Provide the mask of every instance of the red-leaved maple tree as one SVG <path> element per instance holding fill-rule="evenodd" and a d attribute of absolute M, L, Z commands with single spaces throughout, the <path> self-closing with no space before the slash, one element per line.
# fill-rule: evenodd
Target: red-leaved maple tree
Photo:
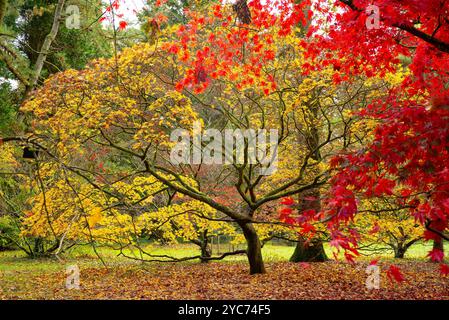
<path fill-rule="evenodd" d="M 350 223 L 358 211 L 358 198 L 365 197 L 395 196 L 399 205 L 410 209 L 410 214 L 426 228 L 425 239 L 433 240 L 449 239 L 445 232 L 448 227 L 449 213 L 449 14 L 449 2 L 440 0 L 415 0 L 407 1 L 387 0 L 375 1 L 353 0 L 334 1 L 338 9 L 333 11 L 325 1 L 318 1 L 314 8 L 321 22 L 310 28 L 309 36 L 314 39 L 303 44 L 310 54 L 322 60 L 323 48 L 333 50 L 339 58 L 328 62 L 336 64 L 343 74 L 358 73 L 371 77 L 376 72 L 394 71 L 401 57 L 408 60 L 411 73 L 404 81 L 399 89 L 389 93 L 389 98 L 372 104 L 361 112 L 359 116 L 379 120 L 372 143 L 357 151 L 339 155 L 330 162 L 336 171 L 324 209 L 318 219 L 329 218 L 328 227 L 333 238 L 331 245 L 344 249 L 349 261 L 357 254 L 357 231 L 350 228 Z M 371 5 L 377 6 L 379 22 L 378 28 L 368 28 L 367 21 L 374 18 Z M 433 249 L 428 256 L 435 261 L 442 261 L 444 256 L 441 249 Z M 320 26 L 326 22 L 330 25 L 326 32 L 318 32 Z M 400 282 L 397 270 L 390 270 L 393 278 Z M 447 266 L 442 264 L 441 272 L 447 275 Z"/>

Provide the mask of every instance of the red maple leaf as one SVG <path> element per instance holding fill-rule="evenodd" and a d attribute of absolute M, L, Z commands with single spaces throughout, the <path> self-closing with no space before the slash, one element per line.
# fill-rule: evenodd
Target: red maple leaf
<path fill-rule="evenodd" d="M 384 178 L 380 179 L 374 189 L 374 194 L 377 196 L 381 196 L 385 194 L 390 195 L 394 194 L 393 193 L 393 189 L 395 185 L 395 182 L 387 179 L 382 179 Z"/>
<path fill-rule="evenodd" d="M 291 197 L 285 197 L 287 198 L 283 198 L 281 201 L 281 204 L 289 206 L 293 205 L 295 202 L 293 198 Z"/>
<path fill-rule="evenodd" d="M 380 230 L 380 227 L 378 223 L 376 222 L 373 226 L 371 230 L 368 232 L 370 235 L 375 234 Z"/>
<path fill-rule="evenodd" d="M 120 8 L 120 4 L 118 0 L 116 0 L 112 3 L 112 7 L 114 7 L 114 9 L 118 10 Z"/>
<path fill-rule="evenodd" d="M 433 249 L 426 255 L 433 261 L 437 262 L 441 262 L 443 260 L 444 256 L 444 252 L 442 250 L 438 249 Z"/>
<path fill-rule="evenodd" d="M 446 264 L 440 264 L 440 272 L 442 276 L 448 276 L 449 274 L 449 266 Z"/>
<path fill-rule="evenodd" d="M 371 261 L 369 265 L 373 266 L 378 264 L 378 259 L 375 259 Z"/>
<path fill-rule="evenodd" d="M 120 21 L 119 24 L 119 30 L 123 30 L 127 27 L 128 23 L 125 21 Z"/>
<path fill-rule="evenodd" d="M 355 262 L 354 257 L 355 259 L 355 255 L 345 252 L 344 254 L 346 261 L 350 263 L 350 264 L 354 264 Z"/>
<path fill-rule="evenodd" d="M 388 277 L 391 281 L 395 281 L 399 283 L 405 281 L 405 278 L 399 267 L 395 266 L 396 265 L 391 265 L 389 269 L 386 272 Z"/>

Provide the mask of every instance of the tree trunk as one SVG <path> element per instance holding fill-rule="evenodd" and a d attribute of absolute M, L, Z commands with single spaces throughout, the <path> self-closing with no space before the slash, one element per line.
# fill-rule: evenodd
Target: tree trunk
<path fill-rule="evenodd" d="M 206 230 L 205 230 L 202 235 L 201 240 L 201 263 L 207 263 L 210 261 L 206 258 L 210 258 L 212 255 L 211 247 L 210 246 L 208 241 L 208 237 L 207 235 L 208 231 Z"/>
<path fill-rule="evenodd" d="M 394 258 L 403 259 L 405 255 L 406 251 L 406 248 L 401 245 L 400 245 L 394 249 Z"/>
<path fill-rule="evenodd" d="M 443 240 L 440 236 L 438 239 L 433 241 L 433 249 L 442 250 L 440 251 L 444 252 L 444 245 Z M 432 260 L 430 260 L 433 262 L 436 262 Z"/>
<path fill-rule="evenodd" d="M 39 237 L 34 240 L 33 258 L 41 257 L 43 255 L 44 251 L 44 244 L 42 238 Z"/>
<path fill-rule="evenodd" d="M 250 266 L 250 274 L 261 274 L 266 273 L 263 260 L 261 249 L 261 244 L 259 238 L 255 229 L 252 223 L 243 222 L 239 224 L 242 229 L 244 235 L 247 243 L 247 255 Z"/>
<path fill-rule="evenodd" d="M 200 259 L 201 263 L 205 263 L 210 262 L 208 258 L 212 257 L 212 249 L 209 243 L 208 233 L 207 229 L 200 234 L 198 239 L 191 239 L 190 241 L 194 244 L 198 246 L 199 246 L 201 252 Z"/>
<path fill-rule="evenodd" d="M 294 252 L 290 259 L 291 262 L 323 262 L 329 260 L 324 250 L 323 244 L 321 240 L 317 239 L 313 239 L 307 243 L 302 237 L 300 237 L 297 244 Z M 318 212 L 321 210 L 320 193 L 318 189 L 313 189 L 308 191 L 301 194 L 299 198 L 299 206 L 298 211 L 301 212 L 307 210 L 312 209 Z"/>
<path fill-rule="evenodd" d="M 292 262 L 322 262 L 328 260 L 327 256 L 324 250 L 323 244 L 320 239 L 313 239 L 309 242 L 305 242 L 302 237 L 300 237 L 294 252 L 290 260 Z M 319 188 L 312 188 L 314 189 L 307 190 L 299 194 L 298 204 L 298 212 L 300 213 L 307 210 L 313 210 L 316 212 L 321 212 L 321 196 Z M 305 135 L 305 143 L 312 159 L 318 162 L 322 162 L 322 157 L 320 151 L 320 134 L 318 128 L 313 126 Z M 315 103 L 308 103 L 308 108 L 310 112 L 310 121 L 312 122 L 318 119 L 319 105 Z M 312 171 L 316 175 L 320 174 L 320 170 L 315 167 Z"/>
<path fill-rule="evenodd" d="M 308 242 L 308 243 L 301 239 L 300 239 L 297 245 L 293 254 L 290 259 L 291 262 L 323 262 L 329 260 L 324 250 L 323 243 L 319 240 Z"/>
<path fill-rule="evenodd" d="M 211 250 L 209 245 L 204 245 L 206 246 L 202 246 L 201 251 L 201 263 L 207 263 L 210 261 L 206 258 L 210 258 L 212 255 Z"/>

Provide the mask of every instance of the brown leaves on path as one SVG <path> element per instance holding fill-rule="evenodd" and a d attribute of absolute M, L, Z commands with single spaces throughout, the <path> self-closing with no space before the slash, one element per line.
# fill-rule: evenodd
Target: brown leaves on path
<path fill-rule="evenodd" d="M 148 265 L 144 268 L 136 266 L 129 267 L 116 267 L 110 270 L 99 268 L 81 269 L 81 290 L 69 290 L 65 288 L 66 273 L 62 272 L 49 273 L 28 277 L 18 273 L 17 281 L 0 279 L 0 299 L 6 299 L 214 299 L 286 299 L 290 300 L 307 299 L 449 299 L 449 279 L 441 276 L 438 271 L 438 265 L 424 262 L 405 262 L 397 264 L 405 276 L 405 281 L 401 283 L 394 283 L 388 279 L 385 273 L 391 264 L 379 263 L 382 270 L 380 289 L 368 290 L 365 284 L 367 276 L 366 271 L 367 263 L 346 264 L 333 262 L 301 264 L 287 263 L 267 263 L 268 274 L 250 276 L 245 263 L 221 263 L 170 265 Z"/>

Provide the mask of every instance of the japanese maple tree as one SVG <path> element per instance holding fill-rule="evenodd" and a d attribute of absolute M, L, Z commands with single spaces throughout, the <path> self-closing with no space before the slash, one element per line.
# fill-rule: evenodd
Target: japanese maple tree
<path fill-rule="evenodd" d="M 342 225 L 348 226 L 358 211 L 358 197 L 396 196 L 398 204 L 408 208 L 415 219 L 426 227 L 425 238 L 434 240 L 449 239 L 445 232 L 448 226 L 449 208 L 448 164 L 449 138 L 449 96 L 448 92 L 449 36 L 448 2 L 436 0 L 420 1 L 362 1 L 342 0 L 333 2 L 338 10 L 332 10 L 324 1 L 316 3 L 315 8 L 321 22 L 329 22 L 325 32 L 317 32 L 319 23 L 309 31 L 309 36 L 315 38 L 304 45 L 312 56 L 321 57 L 321 48 L 331 48 L 339 57 L 338 61 L 329 61 L 338 64 L 338 68 L 344 74 L 362 73 L 369 77 L 375 72 L 386 72 L 395 67 L 399 61 L 406 62 L 411 73 L 402 83 L 400 90 L 390 90 L 388 99 L 379 100 L 360 112 L 360 116 L 379 121 L 373 141 L 355 153 L 353 149 L 333 159 L 331 163 L 337 172 L 333 179 L 333 187 L 322 215 L 331 218 L 328 225 L 334 236 L 334 245 L 356 252 L 357 232 L 351 229 L 347 232 L 342 232 Z M 434 249 L 429 255 L 433 260 L 441 261 L 444 255 L 440 249 Z M 370 19 L 376 19 L 374 9 L 378 10 L 379 25 L 374 28 L 368 26 Z"/>

